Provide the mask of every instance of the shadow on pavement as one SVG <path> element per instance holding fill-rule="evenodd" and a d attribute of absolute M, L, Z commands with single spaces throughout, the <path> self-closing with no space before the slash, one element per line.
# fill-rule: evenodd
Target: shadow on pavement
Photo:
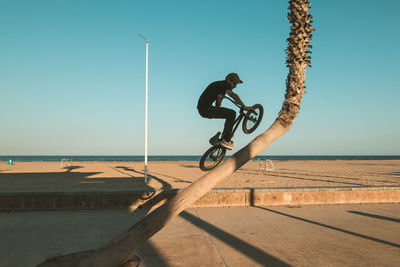
<path fill-rule="evenodd" d="M 163 256 L 154 245 L 152 241 L 150 240 L 149 240 L 143 244 L 140 248 L 137 253 L 143 262 L 146 266 L 160 266 L 167 267 L 171 266 Z"/>
<path fill-rule="evenodd" d="M 329 183 L 340 184 L 344 184 L 354 186 L 361 186 L 365 184 L 348 182 L 337 180 L 326 180 L 322 179 L 308 178 L 310 176 L 316 176 L 320 178 L 329 178 L 349 179 L 362 180 L 357 178 L 341 177 L 324 176 L 318 175 L 310 175 L 308 174 L 303 176 L 307 176 L 305 177 L 298 177 L 303 174 L 295 174 L 299 176 L 291 176 L 281 175 L 287 173 L 282 173 L 278 172 L 274 173 L 270 172 L 269 171 L 268 176 L 282 178 L 298 180 L 307 181 L 320 182 Z M 243 171 L 238 171 L 238 173 L 251 174 L 257 174 L 255 173 L 251 173 Z M 263 173 L 261 173 L 261 175 L 266 175 Z"/>
<path fill-rule="evenodd" d="M 309 223 L 326 228 L 344 233 L 356 236 L 365 239 L 372 241 L 378 242 L 386 245 L 398 248 L 400 248 L 400 245 L 395 243 L 376 238 L 361 234 L 343 229 L 317 222 L 303 218 L 281 212 L 263 207 L 257 206 L 253 206 L 256 208 L 271 212 L 277 214 L 288 217 L 294 219 Z"/>
<path fill-rule="evenodd" d="M 223 242 L 233 248 L 252 259 L 258 263 L 264 266 L 291 266 L 266 253 L 260 249 L 242 240 L 219 228 L 191 214 L 185 211 L 184 211 L 179 215 L 183 218 L 194 225 Z"/>
<path fill-rule="evenodd" d="M 148 174 L 148 178 L 153 179 L 157 181 L 161 184 L 163 189 L 169 189 L 173 187 L 167 182 L 160 178 L 159 177 Z M 140 171 L 138 171 L 129 167 L 121 166 L 117 166 L 116 168 L 112 168 L 115 170 L 121 172 L 121 171 L 117 170 L 119 169 L 123 169 L 123 170 L 132 172 L 142 175 L 139 177 L 144 177 L 145 175 L 145 173 Z M 123 172 L 122 173 L 126 174 L 131 175 L 127 173 L 125 173 L 127 172 Z"/>
<path fill-rule="evenodd" d="M 63 168 L 65 172 L 40 172 L 0 173 L 0 185 L 1 191 L 38 191 L 43 190 L 47 192 L 55 191 L 84 190 L 124 190 L 139 189 L 145 191 L 154 191 L 155 189 L 144 182 L 144 173 L 128 167 L 120 166 L 112 169 L 123 174 L 126 177 L 97 177 L 103 174 L 100 172 L 93 172 L 73 171 L 84 167 L 81 166 L 69 166 Z M 152 175 L 147 176 L 161 184 L 163 189 L 169 189 L 173 187 L 167 182 L 159 177 Z"/>
<path fill-rule="evenodd" d="M 66 172 L 70 172 L 75 169 L 84 168 L 81 166 L 68 166 L 63 168 L 63 169 L 66 169 Z"/>
<path fill-rule="evenodd" d="M 71 172 L 71 168 L 66 171 L 64 172 L 29 173 L 0 173 L 0 185 L 2 191 L 19 190 L 27 191 L 34 190 L 43 190 L 50 192 L 53 190 L 79 190 L 83 189 L 87 190 L 94 189 L 114 189 L 117 187 L 122 189 L 141 188 L 149 187 L 144 182 L 142 177 L 135 177 L 129 178 L 123 177 L 117 178 L 119 177 L 92 177 L 101 174 L 101 172 Z"/>
<path fill-rule="evenodd" d="M 396 219 L 396 218 L 389 217 L 373 214 L 367 213 L 356 211 L 347 211 L 350 213 L 365 216 L 378 219 L 390 221 L 400 223 L 400 219 Z"/>

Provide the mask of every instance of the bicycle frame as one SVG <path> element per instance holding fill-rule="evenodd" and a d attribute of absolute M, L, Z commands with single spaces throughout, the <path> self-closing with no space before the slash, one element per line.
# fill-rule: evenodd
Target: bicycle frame
<path fill-rule="evenodd" d="M 228 99 L 229 100 L 235 105 L 240 108 L 240 115 L 235 119 L 234 126 L 232 131 L 232 135 L 234 134 L 242 120 L 246 115 L 244 112 L 244 109 L 232 99 L 229 97 L 225 96 L 224 98 Z"/>
<path fill-rule="evenodd" d="M 232 131 L 232 135 L 234 134 L 241 122 L 245 115 L 242 111 L 242 110 L 241 108 L 240 114 L 236 119 L 234 123 L 234 126 Z"/>

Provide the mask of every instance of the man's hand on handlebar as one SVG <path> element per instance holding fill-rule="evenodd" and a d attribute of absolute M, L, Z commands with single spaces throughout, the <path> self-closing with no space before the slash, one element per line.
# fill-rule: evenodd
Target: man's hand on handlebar
<path fill-rule="evenodd" d="M 251 112 L 255 113 L 255 109 L 252 107 L 243 106 L 242 108 L 247 111 L 250 112 Z"/>

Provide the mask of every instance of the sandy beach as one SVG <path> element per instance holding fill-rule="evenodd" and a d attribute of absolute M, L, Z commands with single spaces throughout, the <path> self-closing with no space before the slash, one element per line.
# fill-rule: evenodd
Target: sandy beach
<path fill-rule="evenodd" d="M 184 188 L 206 173 L 199 169 L 198 162 L 190 162 L 182 161 L 178 162 L 148 162 L 149 180 L 147 185 L 144 181 L 144 162 L 73 162 L 72 166 L 67 166 L 58 162 L 16 162 L 13 166 L 5 162 L 0 162 L 0 191 L 40 191 L 103 190 L 115 190 L 177 188 Z M 348 160 L 314 161 L 306 160 L 304 161 L 273 161 L 274 170 L 262 170 L 259 163 L 255 161 L 249 162 L 229 177 L 218 184 L 215 188 L 267 188 L 318 187 L 348 187 L 371 186 L 400 186 L 400 160 Z"/>

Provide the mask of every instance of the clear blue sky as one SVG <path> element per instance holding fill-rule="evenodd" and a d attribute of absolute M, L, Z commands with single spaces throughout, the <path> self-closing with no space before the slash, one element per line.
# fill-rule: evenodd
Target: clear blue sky
<path fill-rule="evenodd" d="M 0 0 L 0 155 L 144 155 L 145 42 L 138 36 L 138 32 L 149 38 L 149 155 L 200 155 L 209 147 L 208 138 L 223 127 L 223 121 L 203 119 L 197 114 L 196 104 L 199 96 L 209 83 L 223 79 L 228 72 L 238 72 L 244 83 L 234 89 L 248 106 L 259 102 L 265 107 L 266 113 L 260 129 L 250 136 L 238 131 L 235 138 L 236 148 L 242 147 L 271 124 L 280 110 L 284 95 L 287 71 L 284 52 L 289 31 L 287 16 L 288 1 L 271 0 L 175 1 L 106 1 Z M 400 155 L 399 55 L 400 31 L 398 27 L 400 1 L 339 0 L 335 1 L 312 1 L 312 13 L 316 30 L 313 40 L 312 68 L 308 68 L 306 84 L 308 93 L 304 96 L 301 111 L 289 133 L 270 146 L 263 154 L 270 155 Z"/>

